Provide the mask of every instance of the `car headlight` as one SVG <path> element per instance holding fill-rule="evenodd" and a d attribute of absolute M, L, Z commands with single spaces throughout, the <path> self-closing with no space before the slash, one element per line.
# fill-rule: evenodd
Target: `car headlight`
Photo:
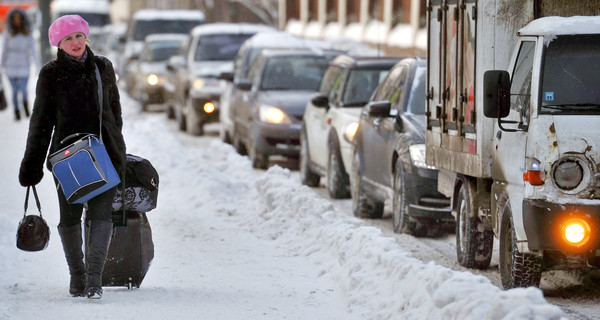
<path fill-rule="evenodd" d="M 292 124 L 290 117 L 284 112 L 280 109 L 276 107 L 268 105 L 261 105 L 259 109 L 259 117 L 260 121 L 268 123 L 277 124 Z"/>
<path fill-rule="evenodd" d="M 205 87 L 215 87 L 219 86 L 219 81 L 218 79 L 208 78 L 196 78 L 193 83 L 194 90 L 195 89 L 201 89 Z"/>
<path fill-rule="evenodd" d="M 348 142 L 352 142 L 358 129 L 359 125 L 359 123 L 357 122 L 352 122 L 348 124 L 347 124 L 344 129 L 344 137 Z"/>
<path fill-rule="evenodd" d="M 580 158 L 573 156 L 566 156 L 555 162 L 552 168 L 552 178 L 556 186 L 566 192 L 576 192 L 585 187 L 584 178 L 589 175 L 589 169 L 585 163 Z"/>
<path fill-rule="evenodd" d="M 147 76 L 147 83 L 152 86 L 157 85 L 160 81 L 160 79 L 158 75 L 154 74 L 151 74 Z"/>
<path fill-rule="evenodd" d="M 433 169 L 437 169 L 433 166 L 428 166 L 426 163 L 426 148 L 425 144 L 415 144 L 409 146 L 409 149 L 411 161 L 413 165 L 419 168 Z"/>

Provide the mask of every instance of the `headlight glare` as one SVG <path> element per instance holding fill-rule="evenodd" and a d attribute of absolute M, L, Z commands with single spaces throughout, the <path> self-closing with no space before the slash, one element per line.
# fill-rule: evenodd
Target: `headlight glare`
<path fill-rule="evenodd" d="M 348 142 L 352 142 L 354 138 L 359 126 L 358 122 L 351 122 L 351 123 L 345 126 L 344 133 L 344 137 Z"/>
<path fill-rule="evenodd" d="M 292 124 L 291 119 L 282 110 L 278 108 L 273 106 L 264 105 L 259 108 L 259 117 L 260 121 L 273 124 Z"/>
<path fill-rule="evenodd" d="M 152 86 L 157 85 L 159 82 L 159 77 L 155 74 L 150 74 L 147 78 L 147 83 Z"/>
<path fill-rule="evenodd" d="M 562 230 L 562 234 L 564 239 L 568 244 L 577 246 L 581 246 L 588 242 L 590 238 L 591 234 L 591 228 L 589 224 L 585 220 L 578 218 L 574 218 L 566 221 L 563 225 Z"/>

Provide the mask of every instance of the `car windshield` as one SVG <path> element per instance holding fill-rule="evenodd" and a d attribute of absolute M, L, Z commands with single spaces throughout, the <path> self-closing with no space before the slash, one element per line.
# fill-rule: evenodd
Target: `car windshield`
<path fill-rule="evenodd" d="M 232 61 L 235 57 L 239 49 L 245 40 L 252 36 L 251 34 L 220 34 L 218 35 L 208 35 L 200 37 L 198 41 L 198 46 L 194 58 L 195 61 Z"/>
<path fill-rule="evenodd" d="M 169 33 L 188 34 L 192 28 L 203 23 L 199 20 L 170 20 L 158 19 L 156 20 L 139 20 L 135 25 L 132 36 L 133 40 L 138 41 L 143 41 L 147 35 L 151 34 L 162 33 Z"/>
<path fill-rule="evenodd" d="M 70 12 L 66 11 L 60 12 L 60 16 L 69 15 L 78 15 L 85 19 L 85 21 L 87 21 L 90 26 L 102 26 L 106 25 L 110 23 L 110 17 L 108 14 L 102 13 L 89 13 L 77 11 Z"/>
<path fill-rule="evenodd" d="M 575 36 L 559 36 L 550 42 L 545 51 L 543 70 L 540 113 L 593 114 L 600 114 L 600 62 L 600 35 L 579 35 Z"/>
<path fill-rule="evenodd" d="M 182 43 L 178 41 L 157 41 L 149 44 L 145 47 L 140 56 L 141 61 L 155 62 L 168 60 L 172 56 L 176 53 Z"/>
<path fill-rule="evenodd" d="M 419 114 L 425 114 L 426 112 L 425 108 L 426 84 L 426 68 L 423 66 L 416 69 L 407 105 L 407 110 L 404 111 L 408 113 Z"/>
<path fill-rule="evenodd" d="M 362 106 L 368 102 L 373 92 L 382 80 L 386 77 L 389 72 L 389 68 L 383 69 L 355 69 L 350 72 L 345 90 L 344 89 L 343 102 L 345 107 L 358 106 Z"/>
<path fill-rule="evenodd" d="M 321 78 L 328 64 L 328 59 L 323 56 L 276 56 L 267 60 L 260 87 L 263 90 L 305 90 L 316 91 L 318 87 Z"/>

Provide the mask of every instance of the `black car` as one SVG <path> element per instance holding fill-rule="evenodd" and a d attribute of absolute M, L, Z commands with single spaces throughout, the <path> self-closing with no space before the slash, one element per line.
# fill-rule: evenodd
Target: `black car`
<path fill-rule="evenodd" d="M 351 175 L 351 188 L 354 215 L 361 217 L 377 218 L 382 216 L 385 200 L 392 200 L 393 228 L 395 232 L 407 232 L 417 236 L 435 235 L 453 228 L 454 222 L 450 207 L 450 199 L 437 191 L 437 170 L 425 163 L 425 135 L 426 117 L 425 113 L 426 61 L 419 58 L 408 58 L 400 61 L 394 66 L 385 80 L 379 85 L 367 105 L 363 108 L 359 120 L 359 125 L 354 141 L 354 148 Z"/>
<path fill-rule="evenodd" d="M 321 78 L 329 62 L 337 53 L 328 53 L 306 49 L 276 50 L 264 49 L 250 67 L 248 74 L 248 80 L 242 81 L 237 87 L 243 90 L 250 90 L 247 101 L 247 106 L 235 105 L 234 132 L 233 140 L 241 142 L 248 154 L 255 168 L 264 168 L 268 166 L 270 156 L 277 155 L 297 159 L 299 155 L 301 122 L 303 118 L 306 104 L 312 95 L 316 92 Z"/>

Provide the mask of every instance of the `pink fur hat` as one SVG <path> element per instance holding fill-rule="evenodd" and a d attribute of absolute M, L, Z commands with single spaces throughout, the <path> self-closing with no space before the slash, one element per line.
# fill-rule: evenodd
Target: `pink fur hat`
<path fill-rule="evenodd" d="M 57 47 L 61 40 L 67 36 L 73 33 L 79 32 L 84 33 L 86 37 L 89 35 L 89 25 L 83 18 L 78 15 L 65 15 L 55 20 L 50 27 L 48 32 L 49 40 L 50 44 Z"/>

